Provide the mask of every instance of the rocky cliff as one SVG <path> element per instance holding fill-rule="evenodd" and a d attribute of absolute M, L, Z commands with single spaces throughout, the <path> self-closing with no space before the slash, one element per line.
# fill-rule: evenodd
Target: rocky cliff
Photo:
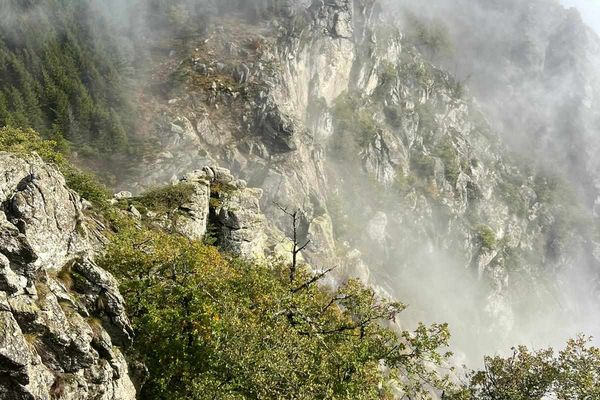
<path fill-rule="evenodd" d="M 471 337 L 468 325 L 478 326 L 476 336 L 494 338 L 505 335 L 510 342 L 520 332 L 542 327 L 541 317 L 550 311 L 569 326 L 581 324 L 581 314 L 573 315 L 569 295 L 578 285 L 567 276 L 586 276 L 583 291 L 595 293 L 596 266 L 594 225 L 584 222 L 594 216 L 587 200 L 580 198 L 574 181 L 514 152 L 495 114 L 472 98 L 464 82 L 442 69 L 412 36 L 409 26 L 388 21 L 380 2 L 363 0 L 309 1 L 289 1 L 263 7 L 269 18 L 249 20 L 245 15 L 232 13 L 214 15 L 203 39 L 173 52 L 172 76 L 177 78 L 167 96 L 155 99 L 159 116 L 152 131 L 164 152 L 147 160 L 133 184 L 139 190 L 206 164 L 219 164 L 264 191 L 260 203 L 271 225 L 286 231 L 287 221 L 275 204 L 302 209 L 301 238 L 312 241 L 304 255 L 314 265 L 340 265 L 339 273 L 370 279 L 384 291 L 414 303 L 415 319 L 447 320 L 466 329 L 456 336 Z M 556 19 L 545 25 L 577 31 L 564 9 L 553 5 Z M 551 59 L 561 60 L 565 57 L 548 49 L 545 71 L 551 71 Z M 523 136 L 536 133 L 523 125 Z M 556 310 L 552 298 L 564 304 Z M 465 296 L 457 295 L 454 288 L 460 287 Z"/>
<path fill-rule="evenodd" d="M 132 331 L 116 281 L 106 272 L 96 266 L 93 260 L 104 239 L 101 226 L 85 214 L 89 204 L 66 186 L 64 178 L 55 168 L 46 164 L 37 156 L 22 158 L 0 152 L 0 190 L 2 201 L 0 255 L 0 397 L 4 399 L 134 399 L 136 391 L 122 350 L 132 341 Z"/>
<path fill-rule="evenodd" d="M 145 378 L 145 367 L 132 359 L 126 360 L 125 355 L 134 338 L 117 281 L 107 272 L 97 266 L 94 260 L 101 252 L 112 234 L 103 215 L 108 211 L 98 209 L 67 187 L 64 176 L 53 166 L 46 164 L 36 155 L 18 157 L 12 154 L 0 152 L 0 191 L 2 200 L 0 252 L 0 397 L 7 400 L 36 399 L 135 399 L 137 390 Z M 167 193 L 176 188 L 184 188 L 170 207 L 151 200 L 152 191 L 143 200 L 123 191 L 116 195 L 109 209 L 127 218 L 194 240 L 210 240 L 226 251 L 260 262 L 273 257 L 289 257 L 288 242 L 280 231 L 268 227 L 259 206 L 260 190 L 247 188 L 246 183 L 233 177 L 227 170 L 217 167 L 206 167 L 201 170 L 189 173 L 171 185 L 157 190 Z"/>

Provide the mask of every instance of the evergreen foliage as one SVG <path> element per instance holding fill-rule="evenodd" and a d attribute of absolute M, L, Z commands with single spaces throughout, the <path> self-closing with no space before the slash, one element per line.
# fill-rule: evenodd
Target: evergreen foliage
<path fill-rule="evenodd" d="M 12 0 L 3 2 L 0 6 L 0 126 L 6 126 L 35 129 L 46 138 L 65 139 L 72 143 L 75 150 L 89 156 L 129 151 L 130 135 L 134 126 L 132 106 L 127 97 L 128 77 L 128 62 L 120 49 L 108 21 L 94 6 L 92 1 L 54 0 L 32 1 L 19 1 Z"/>

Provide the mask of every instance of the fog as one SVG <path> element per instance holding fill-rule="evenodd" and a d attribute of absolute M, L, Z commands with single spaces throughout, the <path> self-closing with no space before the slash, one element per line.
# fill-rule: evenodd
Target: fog
<path fill-rule="evenodd" d="M 546 261 L 539 276 L 533 279 L 529 272 L 509 273 L 505 290 L 500 291 L 480 277 L 463 269 L 464 263 L 448 252 L 448 246 L 424 245 L 412 267 L 395 268 L 392 263 L 384 268 L 393 277 L 397 268 L 404 271 L 385 285 L 394 293 L 405 293 L 413 305 L 414 319 L 441 320 L 450 322 L 458 349 L 463 349 L 471 362 L 487 352 L 506 352 L 510 346 L 521 343 L 535 347 L 558 346 L 567 338 L 582 332 L 600 337 L 600 319 L 597 315 L 599 263 L 596 257 L 594 231 L 596 224 L 599 169 L 596 161 L 600 142 L 598 134 L 598 65 L 598 36 L 584 24 L 576 9 L 566 10 L 557 2 L 544 0 L 491 2 L 485 1 L 438 0 L 426 2 L 406 0 L 386 2 L 391 19 L 405 33 L 408 27 L 406 16 L 420 18 L 430 24 L 442 25 L 451 38 L 451 52 L 429 56 L 430 61 L 450 72 L 465 84 L 469 93 L 484 111 L 494 130 L 513 153 L 536 171 L 561 176 L 574 198 L 569 201 L 585 210 L 585 218 L 572 230 L 572 235 L 581 235 L 585 244 L 578 248 L 565 249 L 560 262 Z M 401 242 L 390 242 L 389 246 L 398 248 Z M 587 9 L 598 8 L 589 2 Z"/>
<path fill-rule="evenodd" d="M 584 221 L 571 235 L 584 238 L 582 247 L 565 250 L 559 261 L 547 263 L 541 271 L 517 271 L 493 281 L 494 270 L 484 274 L 471 268 L 472 264 L 459 250 L 465 239 L 446 217 L 433 215 L 424 222 L 412 215 L 394 199 L 373 204 L 373 190 L 350 179 L 357 171 L 331 160 L 328 166 L 332 174 L 354 184 L 339 188 L 346 211 L 363 227 L 375 224 L 372 232 L 383 232 L 380 237 L 368 237 L 364 230 L 354 233 L 357 244 L 371 269 L 371 281 L 384 292 L 410 304 L 404 319 L 409 326 L 417 322 L 449 322 L 459 361 L 477 365 L 483 354 L 507 351 L 512 345 L 557 346 L 580 332 L 600 336 L 597 253 L 599 247 L 586 225 L 597 225 L 597 203 L 600 178 L 599 96 L 600 92 L 600 39 L 581 23 L 581 17 L 576 11 L 566 11 L 554 0 L 508 0 L 492 2 L 481 0 L 382 0 L 387 22 L 405 31 L 407 10 L 430 23 L 443 24 L 451 37 L 452 50 L 449 54 L 430 56 L 430 61 L 448 71 L 464 84 L 488 118 L 494 131 L 511 150 L 519 154 L 534 170 L 556 173 L 564 179 L 585 211 Z M 170 22 L 154 20 L 159 1 L 96 0 L 92 12 L 105 18 L 138 80 L 144 80 L 144 63 L 152 42 L 168 32 L 176 37 L 186 37 L 186 23 L 193 23 L 196 34 L 199 25 L 208 24 L 211 17 L 230 13 L 243 14 L 250 22 L 263 17 L 275 2 L 267 0 L 186 0 L 172 13 Z M 33 18 L 53 15 L 39 3 L 40 7 L 27 9 Z M 0 5 L 0 23 L 11 26 L 10 13 Z M 600 27 L 600 17 L 596 7 L 596 17 L 586 11 L 586 21 Z M 564 3 L 582 7 L 583 0 Z M 374 223 L 373 215 L 385 216 Z"/>
<path fill-rule="evenodd" d="M 561 0 L 561 4 L 566 7 L 574 7 L 579 11 L 582 16 L 583 20 L 592 28 L 597 32 L 600 32 L 600 4 L 598 1 L 590 0 Z"/>

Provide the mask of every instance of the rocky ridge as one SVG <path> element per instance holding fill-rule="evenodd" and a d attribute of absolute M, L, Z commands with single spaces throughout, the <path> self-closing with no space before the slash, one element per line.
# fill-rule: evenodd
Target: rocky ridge
<path fill-rule="evenodd" d="M 53 167 L 46 164 L 37 156 L 23 158 L 0 152 L 2 211 L 0 215 L 2 233 L 0 243 L 0 396 L 4 399 L 134 399 L 136 391 L 122 349 L 131 342 L 133 334 L 116 281 L 112 276 L 95 265 L 93 260 L 104 239 L 100 227 L 86 216 L 85 211 L 89 204 L 66 186 L 63 176 Z"/>
<path fill-rule="evenodd" d="M 110 234 L 93 206 L 67 187 L 64 178 L 56 168 L 43 162 L 37 155 L 22 157 L 0 152 L 0 191 L 2 198 L 0 257 L 0 397 L 9 400 L 36 399 L 136 399 L 136 389 L 143 383 L 145 368 L 134 360 L 127 360 L 124 354 L 134 338 L 117 281 L 107 272 L 94 264 L 94 258 L 100 254 Z M 247 188 L 245 182 L 235 179 L 227 170 L 217 167 L 207 167 L 185 175 L 180 181 L 172 184 L 190 186 L 189 198 L 177 208 L 160 213 L 147 209 L 137 210 L 134 198 L 127 192 L 118 193 L 112 202 L 115 210 L 164 230 L 182 235 L 194 240 L 206 240 L 208 236 L 225 250 L 259 262 L 269 257 L 286 256 L 288 244 L 281 233 L 267 228 L 259 206 L 260 190 Z"/>
<path fill-rule="evenodd" d="M 378 1 L 338 0 L 332 1 L 288 2 L 273 11 L 271 19 L 249 22 L 242 16 L 216 17 L 206 36 L 176 71 L 185 75 L 187 84 L 172 89 L 154 133 L 167 152 L 142 167 L 153 172 L 138 179 L 141 188 L 167 181 L 179 171 L 192 170 L 206 164 L 222 165 L 264 192 L 259 202 L 271 225 L 285 231 L 288 222 L 275 203 L 304 210 L 301 226 L 302 240 L 312 240 L 304 255 L 313 266 L 340 265 L 339 274 L 366 277 L 385 291 L 416 304 L 432 304 L 421 310 L 414 320 L 429 318 L 462 321 L 464 302 L 447 289 L 447 279 L 474 291 L 474 319 L 495 337 L 531 323 L 546 312 L 547 299 L 573 290 L 564 278 L 549 284 L 545 272 L 576 276 L 574 269 L 594 270 L 598 262 L 591 250 L 593 233 L 581 223 L 591 211 L 570 195 L 570 184 L 512 156 L 476 101 L 472 100 L 463 84 L 429 61 L 402 30 L 384 20 Z M 420 290 L 423 285 L 444 292 L 443 306 Z M 533 302 L 521 302 L 533 285 L 536 296 Z M 594 291 L 592 278 L 586 290 Z"/>

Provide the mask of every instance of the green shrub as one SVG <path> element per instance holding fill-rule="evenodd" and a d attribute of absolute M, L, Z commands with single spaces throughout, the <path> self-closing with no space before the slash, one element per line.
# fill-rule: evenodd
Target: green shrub
<path fill-rule="evenodd" d="M 505 358 L 500 356 L 489 356 L 484 359 L 484 369 L 477 371 L 471 371 L 467 376 L 468 381 L 466 387 L 459 391 L 446 393 L 447 400 L 493 400 L 497 399 L 518 400 L 567 399 L 600 399 L 600 349 L 590 345 L 591 339 L 580 336 L 575 339 L 569 340 L 565 348 L 557 353 L 551 348 L 533 351 L 523 346 L 512 349 L 512 354 Z"/>
<path fill-rule="evenodd" d="M 493 229 L 486 225 L 481 224 L 476 229 L 477 236 L 477 240 L 481 247 L 489 250 L 494 249 L 497 243 L 497 239 L 496 234 Z"/>
<path fill-rule="evenodd" d="M 177 210 L 183 205 L 190 202 L 195 190 L 194 186 L 191 184 L 179 183 L 179 184 L 157 188 L 146 192 L 134 200 L 144 206 L 144 207 L 160 214 L 166 214 Z"/>
<path fill-rule="evenodd" d="M 56 165 L 60 169 L 64 168 L 69 163 L 63 153 L 69 148 L 63 142 L 59 142 L 52 140 L 43 140 L 33 129 L 20 129 L 8 127 L 4 127 L 0 129 L 0 151 L 10 152 L 19 155 L 28 155 L 35 152 L 45 161 Z"/>
<path fill-rule="evenodd" d="M 233 186 L 229 184 L 225 184 L 221 182 L 215 182 L 211 185 L 210 202 L 210 206 L 215 209 L 223 206 L 225 202 L 232 193 L 237 189 Z"/>
<path fill-rule="evenodd" d="M 79 195 L 93 204 L 99 206 L 105 206 L 107 199 L 111 197 L 111 193 L 107 187 L 100 183 L 94 174 L 81 171 L 73 167 L 67 169 L 63 172 L 66 180 L 67 186 L 78 193 Z"/>
<path fill-rule="evenodd" d="M 335 102 L 333 111 L 337 130 L 336 137 L 334 137 L 334 149 L 339 150 L 340 155 L 354 158 L 357 152 L 371 144 L 378 134 L 378 127 L 374 118 L 375 110 L 371 109 L 359 104 L 357 99 L 348 94 L 343 94 Z M 345 138 L 349 135 L 356 146 L 351 146 Z"/>
<path fill-rule="evenodd" d="M 461 170 L 459 160 L 458 154 L 450 138 L 446 137 L 435 147 L 434 155 L 440 159 L 443 162 L 445 171 L 445 176 L 452 186 L 456 187 Z"/>
<path fill-rule="evenodd" d="M 100 264 L 119 279 L 136 335 L 132 355 L 141 358 L 149 368 L 150 376 L 140 395 L 149 399 L 373 399 L 390 398 L 388 379 L 398 375 L 401 389 L 421 399 L 431 386 L 440 390 L 448 387 L 447 380 L 432 368 L 446 359 L 437 349 L 447 344 L 448 335 L 446 325 L 420 326 L 414 332 L 389 330 L 380 323 L 393 320 L 404 308 L 403 304 L 379 300 L 373 290 L 352 279 L 334 291 L 309 283 L 315 276 L 305 268 L 299 271 L 295 281 L 290 283 L 288 266 L 280 265 L 262 266 L 223 257 L 216 248 L 173 235 L 147 230 L 128 229 L 115 236 Z M 382 363 L 389 368 L 385 373 L 381 368 Z"/>

